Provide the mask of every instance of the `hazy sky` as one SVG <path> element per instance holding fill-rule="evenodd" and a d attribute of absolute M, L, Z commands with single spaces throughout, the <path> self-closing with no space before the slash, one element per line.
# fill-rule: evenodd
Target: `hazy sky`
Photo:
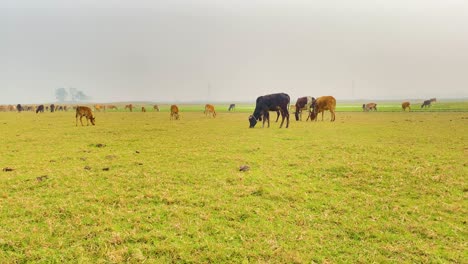
<path fill-rule="evenodd" d="M 35 103 L 55 101 L 55 88 L 73 87 L 83 91 L 98 102 L 140 100 L 162 102 L 195 100 L 202 101 L 254 101 L 257 96 L 277 92 L 289 93 L 293 102 L 300 96 L 334 95 L 338 99 L 369 98 L 375 99 L 444 97 L 449 98 L 468 97 L 468 1 L 464 0 L 257 0 L 119 0 L 5 0 L 1 0 L 0 8 L 0 103 Z"/>

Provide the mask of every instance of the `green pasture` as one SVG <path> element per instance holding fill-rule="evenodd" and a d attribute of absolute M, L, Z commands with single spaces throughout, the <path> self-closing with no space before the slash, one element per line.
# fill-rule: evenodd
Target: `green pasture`
<path fill-rule="evenodd" d="M 430 108 L 421 108 L 422 101 L 411 102 L 411 112 L 455 112 L 468 111 L 468 101 L 462 101 L 458 102 L 450 101 L 441 101 L 433 103 Z M 362 104 L 368 102 L 348 101 L 341 102 L 337 101 L 336 112 L 362 112 Z M 389 101 L 382 101 L 384 102 L 377 101 L 378 112 L 402 112 L 401 102 Z M 182 112 L 204 112 L 204 104 L 177 104 Z M 234 112 L 243 112 L 241 113 L 253 112 L 256 103 L 249 104 L 243 103 L 237 103 Z M 141 112 L 141 107 L 144 106 L 148 112 L 153 112 L 153 104 L 145 103 L 133 103 L 134 107 L 133 112 Z M 228 112 L 229 104 L 221 103 L 211 103 L 214 105 L 217 112 Z M 124 109 L 124 104 L 115 104 L 118 108 L 118 110 L 107 110 L 107 112 L 122 112 L 129 111 Z M 165 112 L 170 111 L 170 104 L 158 104 L 160 111 Z M 295 101 L 290 103 L 295 104 Z"/>
<path fill-rule="evenodd" d="M 252 105 L 238 105 L 235 112 L 226 112 L 228 105 L 219 107 L 217 118 L 205 118 L 202 105 L 180 105 L 182 119 L 170 122 L 166 106 L 162 106 L 161 112 L 96 112 L 96 126 L 76 126 L 73 111 L 41 114 L 0 112 L 0 169 L 9 167 L 13 171 L 0 171 L 0 263 L 9 263 L 278 263 L 465 263 L 468 258 L 467 237 L 468 116 L 466 103 L 440 103 L 434 104 L 432 111 L 404 113 L 398 110 L 398 105 L 382 106 L 377 113 L 363 113 L 353 105 L 339 106 L 335 122 L 298 122 L 292 120 L 288 129 L 278 129 L 279 124 L 272 122 L 271 127 L 248 129 L 248 115 L 253 109 Z M 248 165 L 250 170 L 243 172 L 238 170 L 241 165 Z M 451 112 L 455 108 L 463 112 Z"/>

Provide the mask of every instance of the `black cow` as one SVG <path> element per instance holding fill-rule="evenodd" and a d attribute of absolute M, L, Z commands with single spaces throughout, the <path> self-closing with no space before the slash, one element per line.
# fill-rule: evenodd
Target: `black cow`
<path fill-rule="evenodd" d="M 36 110 L 36 114 L 40 112 L 43 113 L 44 111 L 44 105 L 39 105 Z"/>
<path fill-rule="evenodd" d="M 421 108 L 428 107 L 430 107 L 432 102 L 432 100 L 425 100 L 421 106 Z"/>
<path fill-rule="evenodd" d="M 55 110 L 55 105 L 53 104 L 51 104 L 50 107 L 51 112 L 54 112 Z"/>
<path fill-rule="evenodd" d="M 290 101 L 290 95 L 283 93 L 278 93 L 276 94 L 272 94 L 258 97 L 256 101 L 256 107 L 254 111 L 253 115 L 249 116 L 250 129 L 256 126 L 257 120 L 261 120 L 262 115 L 264 117 L 263 124 L 264 126 L 265 121 L 268 121 L 268 128 L 269 126 L 269 111 L 280 111 L 282 117 L 282 121 L 279 128 L 281 128 L 284 122 L 285 117 L 287 121 L 286 126 L 287 129 L 289 125 L 289 114 L 288 109 Z"/>
<path fill-rule="evenodd" d="M 235 104 L 230 104 L 229 109 L 228 107 L 228 111 L 234 110 L 235 108 Z"/>
<path fill-rule="evenodd" d="M 20 112 L 24 110 L 21 104 L 17 104 L 16 108 L 18 112 Z"/>

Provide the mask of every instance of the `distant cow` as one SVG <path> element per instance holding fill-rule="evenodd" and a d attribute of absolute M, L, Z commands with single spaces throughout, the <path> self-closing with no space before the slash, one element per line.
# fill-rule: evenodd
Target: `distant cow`
<path fill-rule="evenodd" d="M 100 112 L 102 109 L 105 113 L 106 107 L 105 105 L 101 105 L 98 104 L 94 105 L 95 110 L 99 112 Z"/>
<path fill-rule="evenodd" d="M 24 111 L 23 110 L 23 108 L 21 104 L 17 104 L 16 108 L 18 112 Z"/>
<path fill-rule="evenodd" d="M 179 110 L 177 106 L 178 105 L 171 105 L 170 110 L 171 111 L 170 116 L 170 120 L 176 119 L 174 120 L 179 120 Z"/>
<path fill-rule="evenodd" d="M 322 120 L 323 122 L 324 111 L 328 109 L 331 113 L 331 122 L 335 121 L 335 117 L 336 99 L 332 96 L 323 96 L 313 101 L 312 106 L 312 111 L 307 119 L 308 121 L 309 117 L 313 120 L 317 121 L 317 117 L 319 113 L 322 113 Z"/>
<path fill-rule="evenodd" d="M 50 111 L 53 112 L 55 111 L 55 106 L 56 105 L 52 104 L 50 106 Z"/>
<path fill-rule="evenodd" d="M 146 108 L 144 107 L 141 108 L 142 112 L 146 112 Z"/>
<path fill-rule="evenodd" d="M 107 109 L 111 110 L 110 109 L 118 110 L 118 108 L 114 105 L 108 105 L 107 108 Z"/>
<path fill-rule="evenodd" d="M 155 111 L 159 112 L 160 110 L 158 105 L 154 105 L 153 107 L 154 111 Z"/>
<path fill-rule="evenodd" d="M 363 111 L 367 112 L 372 110 L 377 111 L 377 104 L 375 103 L 367 103 L 369 104 L 364 104 L 362 105 Z"/>
<path fill-rule="evenodd" d="M 88 127 L 89 125 L 89 121 L 91 121 L 92 125 L 95 125 L 95 118 L 93 115 L 91 108 L 84 106 L 78 106 L 76 109 L 76 125 L 77 127 L 78 118 L 78 116 L 83 127 L 83 123 L 82 120 L 83 116 L 86 117 Z"/>
<path fill-rule="evenodd" d="M 134 105 L 130 104 L 125 106 L 125 110 L 128 109 L 129 109 L 131 113 L 133 110 L 133 106 Z"/>
<path fill-rule="evenodd" d="M 258 97 L 256 101 L 256 106 L 253 115 L 249 116 L 250 129 L 256 126 L 257 120 L 261 120 L 262 115 L 264 116 L 263 125 L 264 127 L 265 120 L 268 121 L 268 128 L 269 126 L 269 111 L 280 111 L 282 117 L 282 121 L 279 128 L 281 128 L 283 124 L 285 119 L 287 120 L 286 125 L 287 129 L 289 125 L 289 115 L 288 108 L 290 101 L 290 95 L 283 93 L 278 93 L 276 94 L 272 94 Z"/>
<path fill-rule="evenodd" d="M 213 115 L 212 116 L 214 119 L 216 116 L 216 114 L 214 106 L 210 104 L 206 104 L 205 107 L 205 112 L 204 110 L 205 116 Z"/>
<path fill-rule="evenodd" d="M 297 99 L 295 106 L 295 110 L 294 114 L 295 114 L 296 121 L 302 120 L 302 110 L 304 110 L 308 111 L 308 117 L 310 114 L 310 109 L 312 105 L 312 102 L 314 98 L 310 96 L 305 96 L 307 97 L 301 97 Z"/>
<path fill-rule="evenodd" d="M 36 114 L 40 112 L 43 113 L 44 111 L 44 105 L 39 105 L 36 110 Z"/>
<path fill-rule="evenodd" d="M 408 101 L 402 103 L 402 107 L 403 111 L 406 111 L 407 107 L 409 111 L 411 111 L 410 102 L 406 102 Z"/>
<path fill-rule="evenodd" d="M 427 107 L 431 107 L 431 105 L 432 101 L 430 100 L 425 100 L 421 106 L 421 108 Z"/>
<path fill-rule="evenodd" d="M 230 104 L 229 109 L 228 107 L 228 111 L 235 110 L 235 106 L 237 105 L 233 104 Z"/>

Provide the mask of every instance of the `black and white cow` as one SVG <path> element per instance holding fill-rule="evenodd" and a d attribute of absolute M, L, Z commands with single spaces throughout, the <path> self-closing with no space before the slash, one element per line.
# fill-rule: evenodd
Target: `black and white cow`
<path fill-rule="evenodd" d="M 309 115 L 314 98 L 310 96 L 305 96 L 307 97 L 301 97 L 297 99 L 295 107 L 295 115 L 296 121 L 302 120 L 302 110 L 304 110 L 308 111 L 308 115 Z"/>

